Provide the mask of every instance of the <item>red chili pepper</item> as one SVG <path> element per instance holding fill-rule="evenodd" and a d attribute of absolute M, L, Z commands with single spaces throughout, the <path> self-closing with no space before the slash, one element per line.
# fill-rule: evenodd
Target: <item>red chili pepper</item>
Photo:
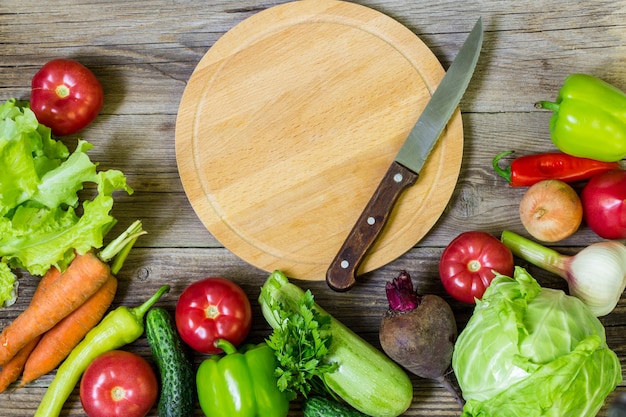
<path fill-rule="evenodd" d="M 508 182 L 511 187 L 529 186 L 543 180 L 556 179 L 566 182 L 572 182 L 586 180 L 593 176 L 607 171 L 622 168 L 618 162 L 604 162 L 591 159 L 572 156 L 564 153 L 550 153 L 524 156 L 517 158 L 511 162 L 510 166 L 504 169 L 500 168 L 499 161 L 505 156 L 514 152 L 506 151 L 496 155 L 492 162 L 493 169 Z"/>

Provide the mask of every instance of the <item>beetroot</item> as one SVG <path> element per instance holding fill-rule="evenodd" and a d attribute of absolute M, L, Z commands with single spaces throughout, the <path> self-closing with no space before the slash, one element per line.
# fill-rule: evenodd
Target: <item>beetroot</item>
<path fill-rule="evenodd" d="M 385 353 L 393 360 L 411 372 L 420 377 L 439 381 L 447 390 L 451 392 L 459 404 L 463 405 L 463 400 L 448 378 L 454 345 L 457 335 L 457 328 L 454 315 L 448 303 L 437 295 L 429 295 L 419 296 L 414 290 L 410 275 L 405 271 L 401 271 L 398 277 L 386 284 L 386 290 L 389 308 L 382 319 L 379 334 L 381 346 Z"/>

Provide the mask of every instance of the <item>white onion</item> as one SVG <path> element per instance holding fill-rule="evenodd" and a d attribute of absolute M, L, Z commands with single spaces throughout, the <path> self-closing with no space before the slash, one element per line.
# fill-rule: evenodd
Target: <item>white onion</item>
<path fill-rule="evenodd" d="M 582 300 L 590 309 L 595 316 L 599 317 L 609 314 L 616 306 L 626 286 L 626 246 L 618 241 L 604 241 L 591 244 L 575 255 L 571 256 L 565 255 L 509 231 L 504 231 L 501 238 L 502 242 L 511 249 L 514 255 L 550 272 L 557 274 L 567 281 L 570 294 Z"/>
<path fill-rule="evenodd" d="M 576 255 L 568 259 L 567 279 L 570 294 L 579 298 L 588 305 L 594 314 L 598 317 L 608 314 L 615 308 L 626 286 L 626 246 L 617 241 L 605 241 L 589 245 Z"/>

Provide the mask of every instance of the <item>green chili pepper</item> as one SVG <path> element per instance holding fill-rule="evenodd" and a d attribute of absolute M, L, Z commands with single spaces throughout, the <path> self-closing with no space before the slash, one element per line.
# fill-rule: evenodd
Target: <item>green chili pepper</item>
<path fill-rule="evenodd" d="M 575 156 L 610 162 L 621 160 L 626 156 L 626 94 L 622 91 L 608 83 L 592 76 L 584 74 L 573 74 L 568 76 L 558 94 L 556 102 L 540 101 L 536 103 L 536 107 L 552 110 L 554 113 L 550 121 L 550 133 L 555 146 L 563 152 Z"/>
<path fill-rule="evenodd" d="M 225 355 L 214 355 L 202 362 L 198 369 L 196 379 L 200 406 L 206 416 L 215 417 L 285 417 L 289 410 L 289 400 L 286 393 L 279 390 L 275 373 L 277 363 L 274 351 L 265 343 L 244 346 L 239 351 L 229 342 L 220 338 L 215 345 L 224 351 Z"/>
<path fill-rule="evenodd" d="M 165 293 L 169 291 L 169 286 L 164 285 L 148 300 L 140 306 L 133 308 L 121 306 L 108 313 L 97 326 L 90 330 L 82 341 L 75 347 L 67 358 L 60 366 L 55 377 L 46 392 L 36 412 L 34 417 L 58 417 L 65 402 L 75 387 L 86 368 L 95 358 L 106 352 L 119 348 L 136 340 L 143 334 L 144 330 L 143 318 L 151 306 Z"/>

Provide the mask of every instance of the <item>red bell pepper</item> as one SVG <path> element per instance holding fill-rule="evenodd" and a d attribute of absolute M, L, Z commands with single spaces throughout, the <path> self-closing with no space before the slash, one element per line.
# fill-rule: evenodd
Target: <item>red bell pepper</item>
<path fill-rule="evenodd" d="M 493 169 L 513 187 L 530 186 L 540 181 L 550 179 L 557 179 L 566 182 L 572 182 L 586 180 L 597 174 L 621 168 L 619 162 L 606 162 L 573 156 L 562 153 L 551 153 L 522 156 L 514 159 L 508 167 L 503 169 L 499 165 L 499 161 L 505 156 L 514 152 L 506 151 L 496 155 L 492 162 Z"/>

